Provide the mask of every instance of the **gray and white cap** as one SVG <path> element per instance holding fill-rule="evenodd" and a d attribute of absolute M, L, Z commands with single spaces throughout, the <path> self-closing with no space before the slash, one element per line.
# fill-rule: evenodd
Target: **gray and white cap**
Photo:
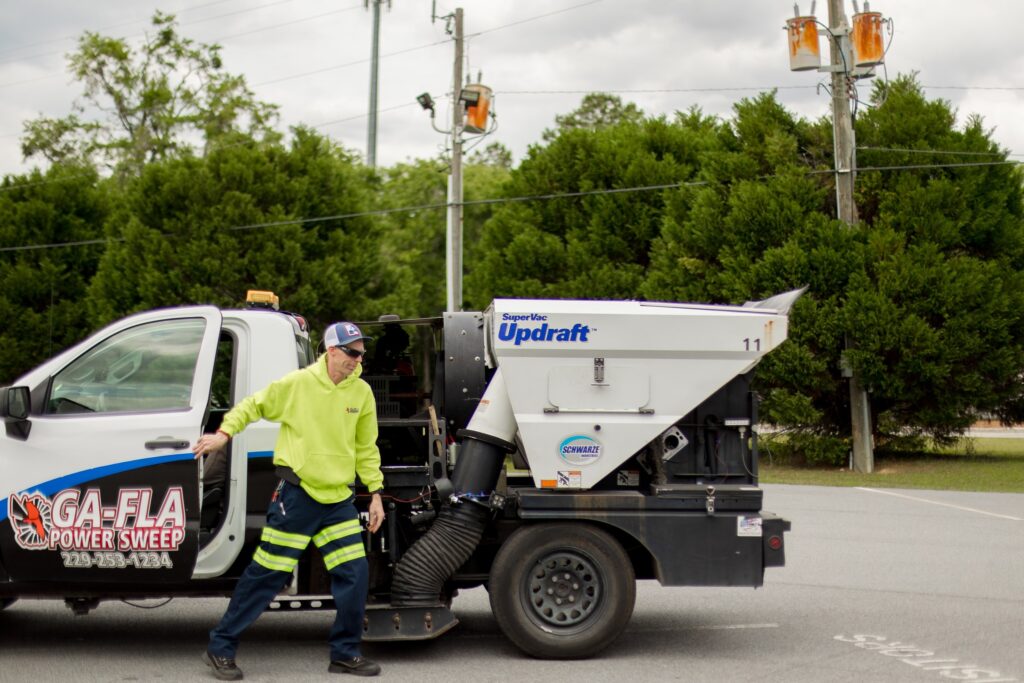
<path fill-rule="evenodd" d="M 363 335 L 358 326 L 350 322 L 337 322 L 327 327 L 324 337 L 325 347 L 340 346 L 345 346 L 358 340 L 371 341 L 372 337 Z"/>

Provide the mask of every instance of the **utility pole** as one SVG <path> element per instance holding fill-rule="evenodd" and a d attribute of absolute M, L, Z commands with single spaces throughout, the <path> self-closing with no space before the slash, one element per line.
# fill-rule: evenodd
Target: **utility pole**
<path fill-rule="evenodd" d="M 852 226 L 858 222 L 854 196 L 854 170 L 856 166 L 856 156 L 852 116 L 850 108 L 849 87 L 854 71 L 853 53 L 850 47 L 850 28 L 843 6 L 844 0 L 828 0 L 829 27 L 834 39 L 829 41 L 831 52 L 831 76 L 837 216 L 840 220 Z M 874 469 L 870 407 L 867 393 L 855 372 L 850 372 L 850 399 L 854 471 L 870 474 Z"/>
<path fill-rule="evenodd" d="M 461 96 L 463 77 L 463 8 L 456 8 L 454 15 L 454 29 L 455 51 L 453 75 L 452 106 L 452 125 L 451 129 L 452 147 L 451 171 L 448 190 L 448 215 L 446 235 L 447 262 L 447 311 L 461 311 L 463 302 L 462 289 L 462 262 L 463 258 L 462 239 L 462 211 L 463 195 L 462 168 L 462 130 L 464 114 L 464 105 Z"/>
<path fill-rule="evenodd" d="M 364 6 L 372 5 L 373 19 L 369 108 L 369 117 L 366 162 L 369 167 L 374 168 L 376 164 L 378 97 L 379 63 L 380 5 L 386 1 L 390 8 L 390 0 L 364 0 Z"/>
<path fill-rule="evenodd" d="M 452 14 L 445 15 L 447 33 L 453 36 L 455 44 L 452 84 L 451 128 L 447 130 L 439 128 L 435 121 L 435 103 L 428 91 L 415 98 L 422 108 L 430 112 L 431 124 L 435 131 L 451 137 L 452 156 L 447 188 L 446 237 L 446 311 L 456 312 L 462 310 L 463 300 L 462 276 L 463 272 L 463 203 L 462 151 L 464 133 L 488 135 L 488 114 L 492 97 L 492 90 L 481 83 L 463 85 L 464 30 L 463 9 L 458 7 Z M 432 11 L 432 20 L 437 20 L 436 1 Z"/>

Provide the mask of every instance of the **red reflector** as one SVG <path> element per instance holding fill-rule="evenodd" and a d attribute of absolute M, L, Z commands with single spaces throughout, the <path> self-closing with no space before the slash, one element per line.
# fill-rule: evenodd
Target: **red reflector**
<path fill-rule="evenodd" d="M 768 547 L 772 550 L 778 550 L 782 548 L 783 543 L 782 536 L 774 535 L 768 538 Z"/>

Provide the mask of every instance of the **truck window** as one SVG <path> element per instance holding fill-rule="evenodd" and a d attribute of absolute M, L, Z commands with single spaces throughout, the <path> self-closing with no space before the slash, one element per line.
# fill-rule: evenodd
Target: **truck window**
<path fill-rule="evenodd" d="M 196 366 L 206 324 L 203 319 L 179 319 L 144 324 L 119 332 L 86 352 L 54 376 L 45 409 L 47 414 L 142 412 L 188 409 Z"/>
<path fill-rule="evenodd" d="M 308 339 L 297 334 L 295 337 L 298 363 L 299 370 L 304 368 L 316 361 L 316 357 Z"/>
<path fill-rule="evenodd" d="M 222 330 L 218 342 L 211 385 L 210 398 L 210 409 L 215 412 L 225 412 L 234 405 L 233 394 L 234 379 L 235 343 L 233 335 L 226 330 Z M 210 432 L 215 431 L 219 424 L 219 418 L 217 424 L 206 431 Z"/>

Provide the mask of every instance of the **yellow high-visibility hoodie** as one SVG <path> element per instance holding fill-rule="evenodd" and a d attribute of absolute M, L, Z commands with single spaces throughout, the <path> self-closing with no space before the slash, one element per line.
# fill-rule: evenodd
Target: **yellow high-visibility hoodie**
<path fill-rule="evenodd" d="M 375 492 L 383 487 L 379 450 L 376 444 L 378 433 L 375 401 L 370 386 L 360 378 L 362 368 L 358 365 L 353 373 L 336 385 L 330 378 L 327 369 L 327 357 L 325 353 L 315 364 L 291 373 L 241 401 L 225 415 L 220 428 L 231 437 L 260 418 L 281 424 L 274 451 L 273 464 L 289 466 L 301 480 L 302 488 L 319 503 L 334 503 L 349 498 L 356 474 L 369 491 Z"/>

